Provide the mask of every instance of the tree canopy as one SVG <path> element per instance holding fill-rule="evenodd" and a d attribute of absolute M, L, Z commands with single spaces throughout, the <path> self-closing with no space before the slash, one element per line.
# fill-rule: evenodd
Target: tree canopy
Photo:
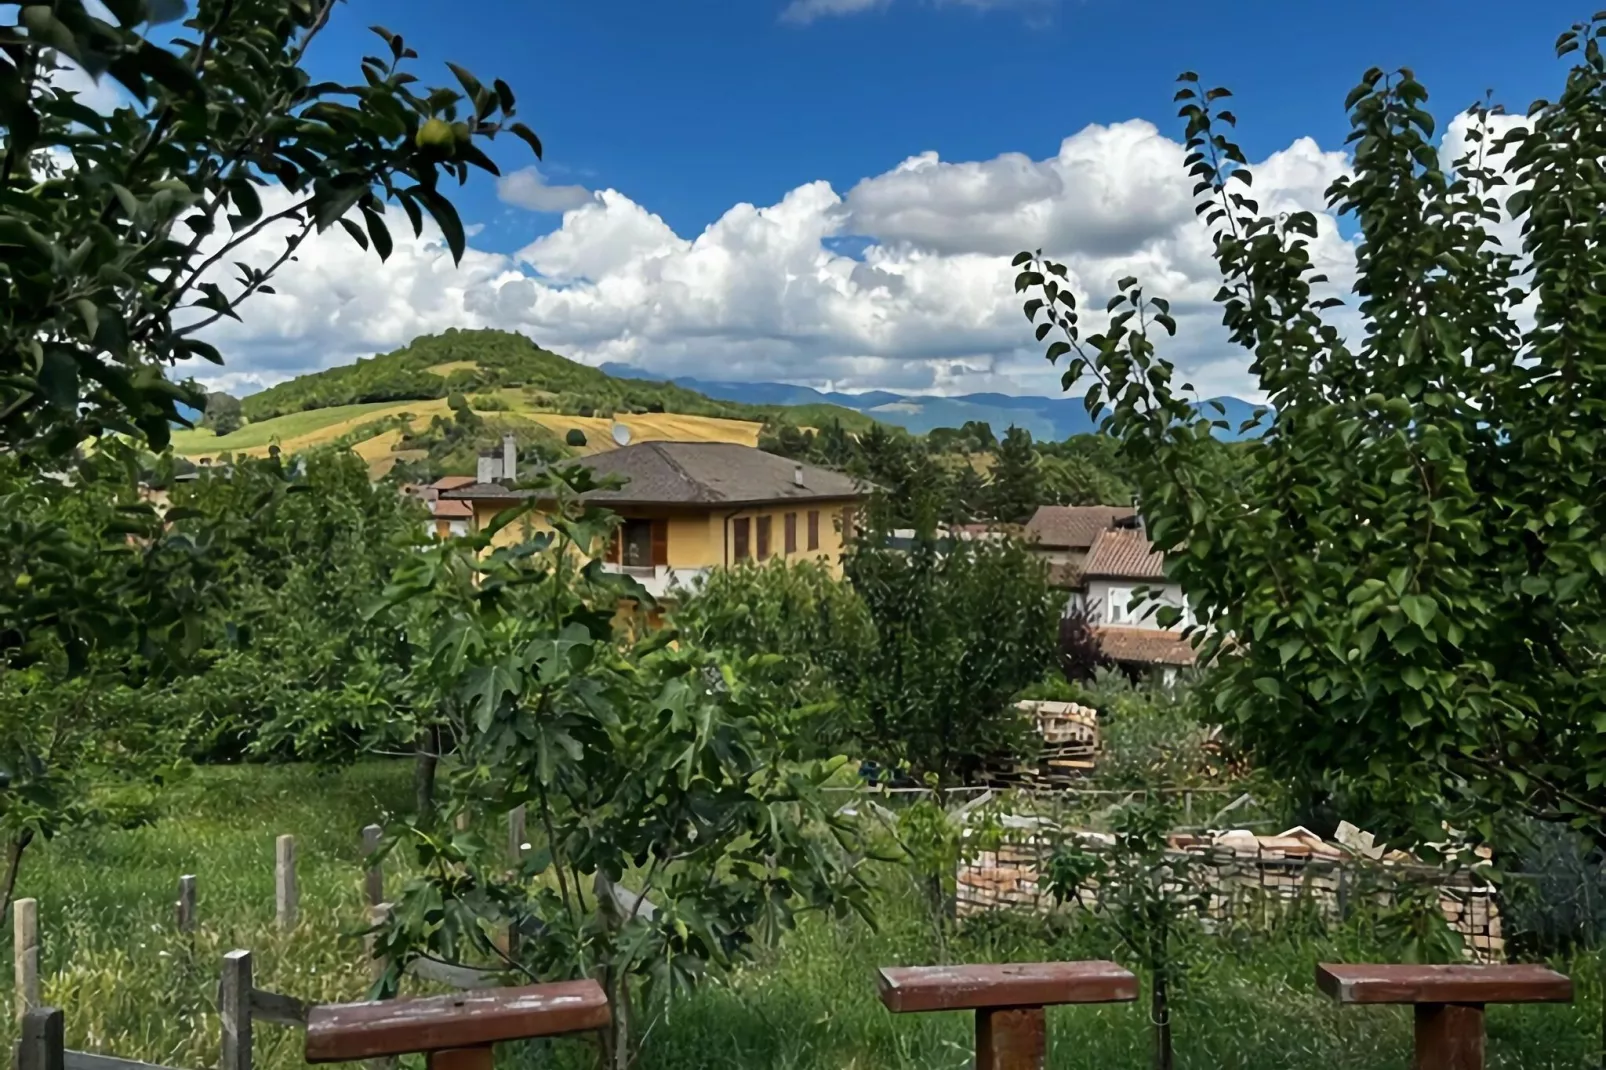
<path fill-rule="evenodd" d="M 1606 145 L 1606 69 L 1599 17 L 1562 35 L 1557 52 L 1575 57 L 1560 93 L 1516 122 L 1473 108 L 1469 152 L 1446 169 L 1434 145 L 1426 90 L 1409 71 L 1370 70 L 1347 98 L 1354 170 L 1329 188 L 1329 204 L 1357 228 L 1356 332 L 1345 333 L 1329 312 L 1339 304 L 1312 263 L 1313 213 L 1262 214 L 1222 101 L 1230 94 L 1184 74 L 1178 91 L 1191 171 L 1222 276 L 1222 316 L 1270 405 L 1258 418 L 1264 432 L 1230 480 L 1213 477 L 1206 445 L 1214 424 L 1188 405 L 1190 390 L 1158 347 L 1175 328 L 1168 303 L 1130 278 L 1119 282 L 1104 330 L 1085 333 L 1062 266 L 1023 252 L 1016 284 L 1051 360 L 1065 359 L 1065 387 L 1082 389 L 1133 472 L 1150 535 L 1203 621 L 1202 655 L 1216 659 L 1216 708 L 1264 766 L 1285 777 L 1333 783 L 1422 839 L 1442 838 L 1441 822 L 1486 835 L 1502 809 L 1578 824 L 1600 838 L 1606 828 L 1606 404 L 1602 223 L 1606 189 L 1598 164 Z M 1520 247 L 1501 247 L 1500 232 L 1520 231 Z"/>

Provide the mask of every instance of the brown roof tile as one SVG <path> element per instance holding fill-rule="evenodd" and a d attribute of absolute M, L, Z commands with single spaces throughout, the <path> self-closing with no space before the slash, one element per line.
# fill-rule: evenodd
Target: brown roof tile
<path fill-rule="evenodd" d="M 1153 549 L 1144 532 L 1136 528 L 1113 528 L 1099 533 L 1083 564 L 1083 575 L 1088 578 L 1151 580 L 1164 580 L 1164 556 Z"/>
<path fill-rule="evenodd" d="M 589 468 L 598 478 L 616 476 L 626 480 L 621 489 L 593 491 L 584 497 L 600 503 L 661 505 L 694 504 L 722 505 L 863 497 L 867 491 L 851 476 L 819 467 L 803 464 L 741 444 L 650 441 L 576 459 L 575 463 Z M 534 493 L 498 484 L 478 484 L 443 492 L 443 498 L 468 500 L 525 498 Z"/>
<path fill-rule="evenodd" d="M 428 486 L 438 491 L 454 490 L 474 484 L 476 480 L 475 476 L 457 475 L 449 475 L 439 478 Z"/>
<path fill-rule="evenodd" d="M 1189 639 L 1176 632 L 1157 629 L 1121 626 L 1097 626 L 1093 630 L 1105 655 L 1117 662 L 1179 666 L 1190 666 L 1195 663 L 1196 653 Z"/>
<path fill-rule="evenodd" d="M 1092 545 L 1099 533 L 1110 528 L 1117 521 L 1132 516 L 1133 510 L 1128 507 L 1098 506 L 1041 506 L 1025 526 L 1025 538 L 1049 549 L 1086 549 Z"/>

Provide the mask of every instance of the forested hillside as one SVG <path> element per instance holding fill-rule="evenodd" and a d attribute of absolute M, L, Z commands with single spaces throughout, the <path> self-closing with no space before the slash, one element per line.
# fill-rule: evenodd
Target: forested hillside
<path fill-rule="evenodd" d="M 771 421 L 789 413 L 793 420 L 822 421 L 835 418 L 851 429 L 867 427 L 872 419 L 844 407 L 817 404 L 796 409 L 717 400 L 673 383 L 619 378 L 543 349 L 519 334 L 500 330 L 448 330 L 442 334 L 423 336 L 392 352 L 290 380 L 242 400 L 241 411 L 246 420 L 263 421 L 295 412 L 364 403 L 442 399 L 459 392 L 467 394 L 519 387 L 549 411 L 578 416 L 609 416 L 622 413 L 673 413 L 757 422 Z"/>

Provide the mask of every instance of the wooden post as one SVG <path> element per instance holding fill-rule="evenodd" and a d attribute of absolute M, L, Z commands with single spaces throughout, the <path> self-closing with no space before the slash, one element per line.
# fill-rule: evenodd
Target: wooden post
<path fill-rule="evenodd" d="M 976 1070 L 1040 1070 L 1046 1063 L 1046 1020 L 1044 1007 L 984 1009 L 976 1011 Z"/>
<path fill-rule="evenodd" d="M 252 1070 L 252 1022 L 250 998 L 253 986 L 253 975 L 251 953 L 245 950 L 236 950 L 225 954 L 220 980 L 218 1002 L 222 1033 L 220 1070 Z"/>
<path fill-rule="evenodd" d="M 280 930 L 288 930 L 294 927 L 298 919 L 299 900 L 296 873 L 295 837 L 287 834 L 278 837 L 276 843 L 275 885 L 276 893 L 276 915 Z"/>
<path fill-rule="evenodd" d="M 25 898 L 14 901 L 14 969 L 16 1014 L 19 1021 L 24 1020 L 29 1011 L 39 1007 L 41 1003 L 38 966 L 39 954 L 39 937 L 36 898 Z"/>
<path fill-rule="evenodd" d="M 1484 1006 L 1480 1004 L 1439 1004 L 1423 1003 L 1414 1006 L 1415 1025 L 1414 1070 L 1485 1070 L 1485 1052 Z"/>
<path fill-rule="evenodd" d="M 521 862 L 526 836 L 526 809 L 524 805 L 520 805 L 509 812 L 508 819 L 508 852 L 510 861 L 515 868 Z"/>
<path fill-rule="evenodd" d="M 382 827 L 376 824 L 371 824 L 364 827 L 361 834 L 363 855 L 368 864 L 365 874 L 365 899 L 370 909 L 384 902 L 382 868 L 373 858 L 378 849 L 382 835 Z"/>
<path fill-rule="evenodd" d="M 64 1013 L 58 1008 L 36 1007 L 29 1010 L 21 1019 L 21 1034 L 16 1051 L 16 1070 L 65 1070 Z"/>
<path fill-rule="evenodd" d="M 196 926 L 196 877 L 192 875 L 183 875 L 179 878 L 178 897 L 175 905 L 176 913 L 176 923 L 179 933 L 193 933 Z"/>
<path fill-rule="evenodd" d="M 376 983 L 385 975 L 388 963 L 386 959 L 375 955 L 377 942 L 375 934 L 370 933 L 364 937 L 364 947 L 369 962 L 371 982 Z M 379 925 L 388 919 L 391 909 L 390 904 L 382 903 L 373 906 L 370 911 L 370 921 L 372 925 Z"/>

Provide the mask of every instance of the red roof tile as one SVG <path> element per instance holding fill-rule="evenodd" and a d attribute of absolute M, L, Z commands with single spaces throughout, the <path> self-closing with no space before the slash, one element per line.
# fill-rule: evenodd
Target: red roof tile
<path fill-rule="evenodd" d="M 1132 516 L 1133 510 L 1128 507 L 1100 506 L 1041 506 L 1024 528 L 1027 541 L 1035 541 L 1044 548 L 1059 549 L 1085 549 L 1091 546 L 1100 532 L 1110 528 L 1117 521 Z"/>
<path fill-rule="evenodd" d="M 1120 626 L 1097 626 L 1093 630 L 1105 655 L 1118 662 L 1175 666 L 1192 666 L 1196 659 L 1196 653 L 1189 639 L 1176 632 L 1156 629 Z"/>
<path fill-rule="evenodd" d="M 1101 578 L 1147 580 L 1164 580 L 1163 555 L 1154 551 L 1145 534 L 1137 528 L 1113 528 L 1100 533 L 1089 551 L 1083 565 L 1083 575 L 1088 578 Z"/>

